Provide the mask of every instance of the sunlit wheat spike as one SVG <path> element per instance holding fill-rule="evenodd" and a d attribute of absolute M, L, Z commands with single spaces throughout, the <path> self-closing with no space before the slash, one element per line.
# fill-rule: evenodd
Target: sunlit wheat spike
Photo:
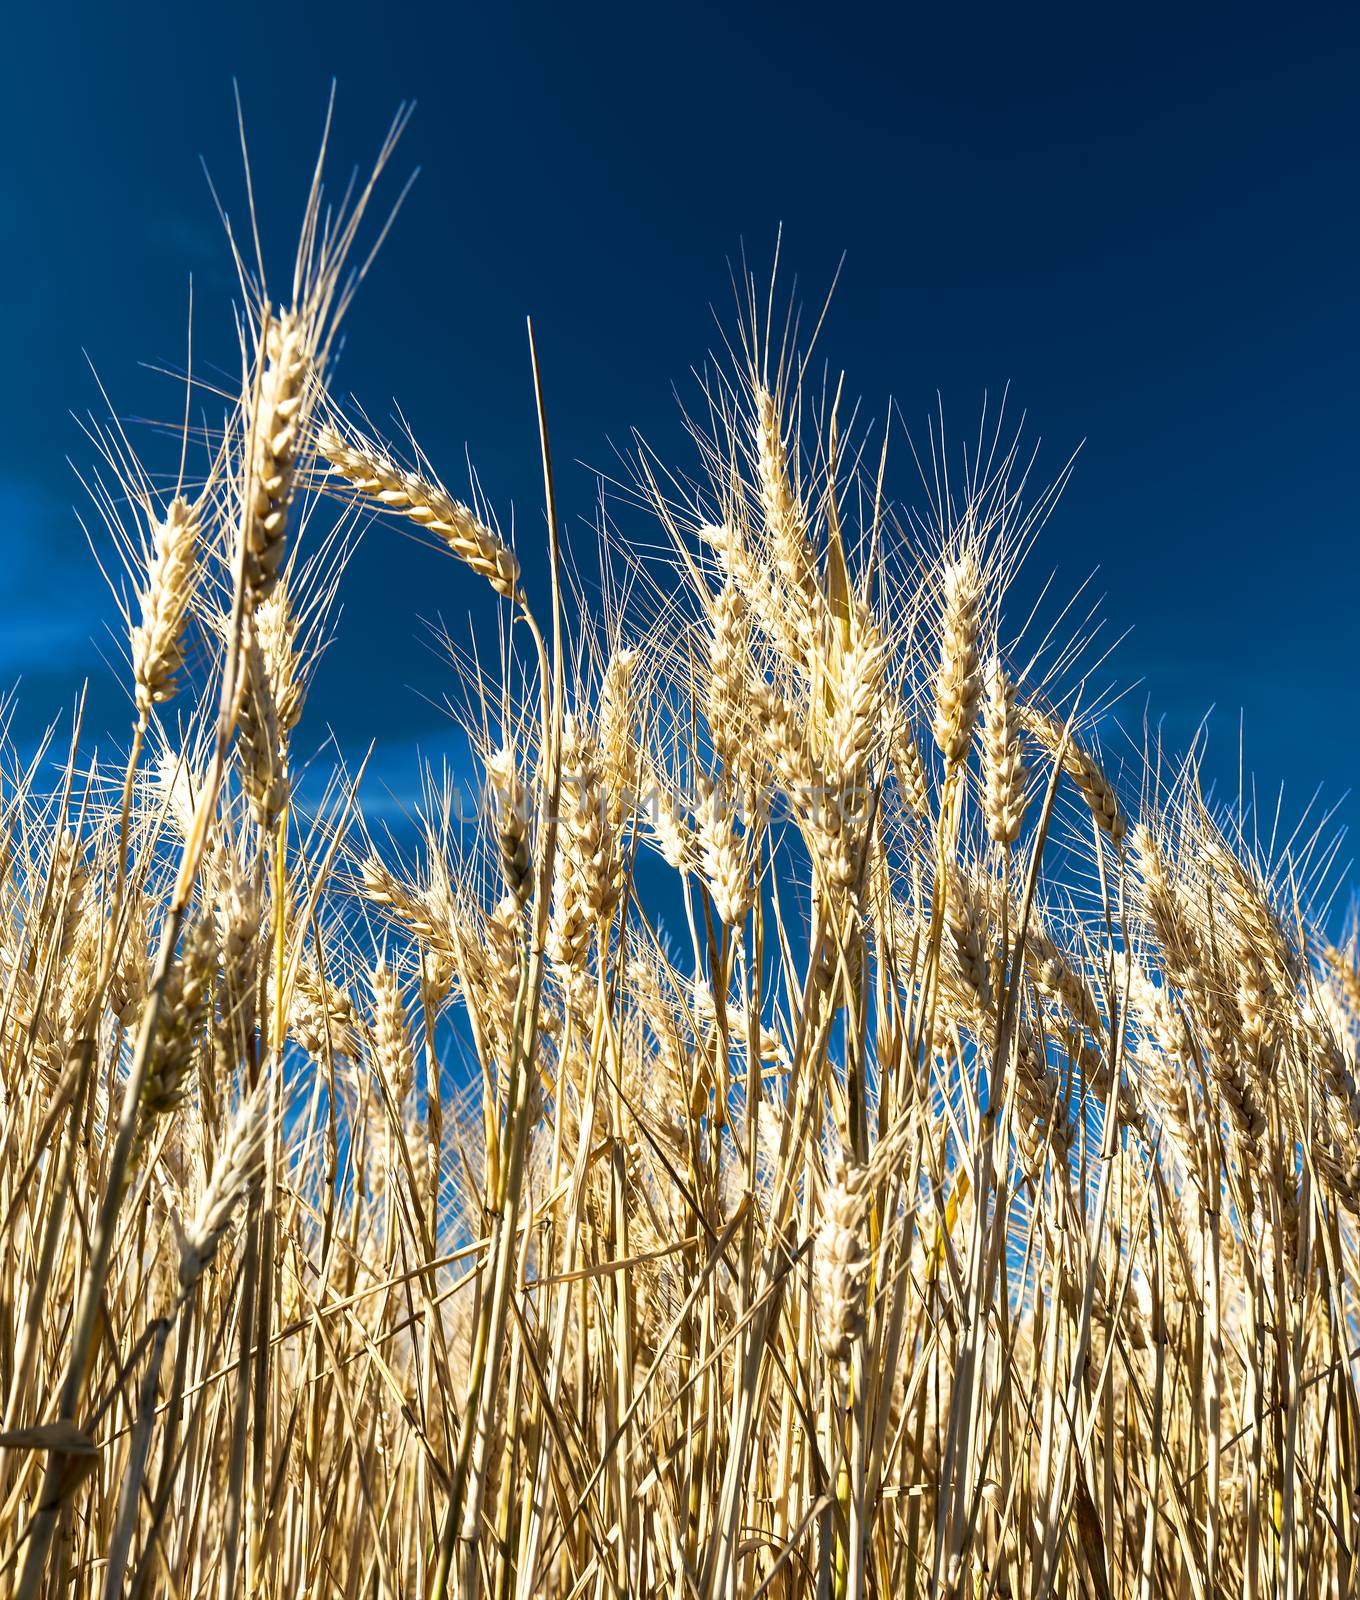
<path fill-rule="evenodd" d="M 827 1175 L 821 1193 L 814 1262 L 817 1329 L 824 1352 L 836 1364 L 848 1361 L 853 1344 L 864 1334 L 866 1279 L 869 1263 L 865 1232 L 865 1170 L 837 1154 L 828 1164 Z"/>
<path fill-rule="evenodd" d="M 268 597 L 277 581 L 281 567 L 294 489 L 300 431 L 311 352 L 312 331 L 307 317 L 292 309 L 268 316 L 259 354 L 262 369 L 248 422 L 250 449 L 246 481 L 246 584 L 253 603 Z"/>
<path fill-rule="evenodd" d="M 734 817 L 718 786 L 712 784 L 697 811 L 696 832 L 703 871 L 718 914 L 727 924 L 739 924 L 745 918 L 752 899 L 752 871 L 747 848 L 737 836 Z"/>
<path fill-rule="evenodd" d="M 284 739 L 297 726 L 305 701 L 306 685 L 301 670 L 298 642 L 299 622 L 290 607 L 286 582 L 281 576 L 270 594 L 256 607 L 253 623 L 272 697 L 280 734 Z"/>
<path fill-rule="evenodd" d="M 636 800 L 639 754 L 636 725 L 638 709 L 636 675 L 638 653 L 632 649 L 618 649 L 611 654 L 599 693 L 598 734 L 610 825 L 616 831 L 622 827 Z"/>
<path fill-rule="evenodd" d="M 863 780 L 870 753 L 881 732 L 884 675 L 886 664 L 886 644 L 874 627 L 863 623 L 855 629 L 849 646 L 841 652 L 835 676 L 834 707 L 827 725 L 824 762 L 829 778 L 844 786 L 854 786 Z"/>
<path fill-rule="evenodd" d="M 562 749 L 562 815 L 559 827 L 559 846 L 563 858 L 553 905 L 548 948 L 554 961 L 563 968 L 577 968 L 584 957 L 593 927 L 614 910 L 620 895 L 618 838 L 610 822 L 597 742 L 573 714 L 566 719 Z"/>
<path fill-rule="evenodd" d="M 510 891 L 521 904 L 527 899 L 531 889 L 532 864 L 530 834 L 531 818 L 529 796 L 518 770 L 513 747 L 503 746 L 488 757 L 485 764 L 489 791 L 493 802 L 497 845 L 503 875 Z"/>
<path fill-rule="evenodd" d="M 813 555 L 807 545 L 805 516 L 793 483 L 783 435 L 783 424 L 775 397 L 763 383 L 757 382 L 754 389 L 756 417 L 756 459 L 760 499 L 765 521 L 765 529 L 788 602 L 803 607 L 815 592 Z"/>
<path fill-rule="evenodd" d="M 1015 687 L 998 661 L 994 659 L 989 663 L 986 676 L 986 701 L 982 741 L 984 782 L 984 807 L 988 832 L 992 839 L 1003 846 L 1013 844 L 1019 834 L 1024 815 L 1027 772 L 1022 759 Z"/>
<path fill-rule="evenodd" d="M 413 1082 L 414 1059 L 408 1029 L 406 1009 L 397 972 L 381 958 L 373 967 L 370 978 L 373 1001 L 371 1032 L 375 1065 L 382 1079 L 389 1101 L 394 1108 L 401 1106 Z"/>
<path fill-rule="evenodd" d="M 211 983 L 217 964 L 218 952 L 215 928 L 210 918 L 198 921 L 185 937 L 181 951 L 171 967 L 162 1005 L 162 1017 L 142 1097 L 142 1111 L 147 1118 L 163 1117 L 176 1107 L 186 1091 L 186 1082 L 200 1034 L 207 1017 Z"/>
<path fill-rule="evenodd" d="M 258 1177 L 268 1125 L 268 1082 L 263 1079 L 255 1091 L 242 1103 L 231 1124 L 197 1208 L 181 1237 L 179 1272 L 180 1285 L 188 1291 L 197 1283 L 223 1243 L 235 1212 Z"/>
<path fill-rule="evenodd" d="M 515 555 L 469 507 L 449 495 L 437 482 L 401 468 L 375 446 L 357 437 L 348 441 L 332 428 L 323 427 L 318 433 L 317 448 L 334 473 L 386 509 L 397 511 L 439 536 L 452 552 L 507 599 L 516 598 L 521 570 Z"/>
<path fill-rule="evenodd" d="M 1099 763 L 1078 741 L 1070 729 L 1066 730 L 1050 716 L 1032 706 L 1021 705 L 1017 711 L 1021 724 L 1050 756 L 1056 758 L 1061 750 L 1063 769 L 1077 786 L 1097 825 L 1116 846 L 1121 845 L 1127 830 L 1127 823 L 1114 788 Z"/>
<path fill-rule="evenodd" d="M 909 723 L 900 715 L 893 725 L 890 748 L 892 762 L 902 802 L 913 816 L 925 817 L 930 809 L 925 771 L 920 750 Z"/>
<path fill-rule="evenodd" d="M 177 495 L 151 533 L 145 585 L 139 596 L 141 620 L 132 630 L 131 647 L 138 712 L 144 717 L 152 706 L 172 698 L 178 689 L 177 676 L 183 664 L 182 635 L 190 604 L 198 560 L 200 529 L 197 510 L 187 499 Z"/>
<path fill-rule="evenodd" d="M 967 553 L 946 565 L 943 578 L 942 617 L 940 628 L 940 659 L 935 685 L 935 714 L 933 730 L 938 747 L 951 767 L 964 762 L 971 744 L 980 690 L 978 639 L 980 620 L 981 578 L 975 557 Z"/>
<path fill-rule="evenodd" d="M 237 718 L 239 769 L 254 817 L 263 829 L 271 830 L 288 800 L 288 775 L 283 740 L 270 672 L 256 628 L 247 623 L 244 641 L 244 661 Z"/>

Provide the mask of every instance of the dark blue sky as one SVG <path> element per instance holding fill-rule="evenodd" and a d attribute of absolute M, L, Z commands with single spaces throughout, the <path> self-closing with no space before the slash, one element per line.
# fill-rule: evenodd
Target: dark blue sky
<path fill-rule="evenodd" d="M 595 485 L 578 461 L 608 469 L 632 426 L 669 452 L 682 448 L 672 391 L 715 343 L 711 305 L 730 313 L 729 256 L 766 266 L 782 221 L 785 262 L 815 302 L 848 252 L 822 351 L 876 413 L 892 394 L 913 426 L 923 425 L 938 390 L 959 438 L 974 426 L 982 397 L 1009 382 L 1054 471 L 1084 438 L 1075 478 L 1033 560 L 1072 589 L 1095 570 L 1111 637 L 1135 627 L 1113 662 L 1135 724 L 1146 701 L 1177 744 L 1214 705 L 1211 771 L 1235 782 L 1240 711 L 1249 767 L 1296 812 L 1320 783 L 1331 801 L 1360 785 L 1356 660 L 1357 93 L 1360 35 L 1352 13 L 1288 8 L 1265 31 L 1239 10 L 999 12 L 892 7 L 358 7 L 341 4 L 24 8 L 9 21 L 0 84 L 0 328 L 9 380 L 0 388 L 0 683 L 24 677 L 18 727 L 34 727 L 91 674 L 95 725 L 122 725 L 119 692 L 99 655 L 108 602 L 71 510 L 81 496 L 66 460 L 90 457 L 69 412 L 99 407 L 84 349 L 122 410 L 165 416 L 176 403 L 168 382 L 137 363 L 181 363 L 187 279 L 194 274 L 201 350 L 228 359 L 231 277 L 200 157 L 239 213 L 240 171 L 230 80 L 239 79 L 266 237 L 285 260 L 332 77 L 339 81 L 337 159 L 366 161 L 398 100 L 419 102 L 396 168 L 423 172 L 350 322 L 341 380 L 380 419 L 398 402 L 453 487 L 462 489 L 465 444 L 495 504 L 536 538 L 540 496 L 522 317 L 532 311 L 540 337 L 567 515 L 591 517 Z M 311 718 L 356 743 L 381 708 L 398 767 L 418 739 L 433 754 L 444 734 L 427 702 L 446 682 L 418 621 L 440 612 L 452 625 L 482 598 L 446 559 L 375 529 L 351 567 L 340 635 L 318 682 Z M 895 487 L 914 487 L 904 445 Z"/>

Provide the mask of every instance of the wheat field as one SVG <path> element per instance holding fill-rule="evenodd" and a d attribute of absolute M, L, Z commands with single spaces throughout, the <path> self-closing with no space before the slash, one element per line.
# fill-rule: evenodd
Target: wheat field
<path fill-rule="evenodd" d="M 901 430 L 863 429 L 746 279 L 726 363 L 707 368 L 688 416 L 691 459 L 663 463 L 641 446 L 591 550 L 555 496 L 548 399 L 569 405 L 569 373 L 538 394 L 545 516 L 520 515 L 520 559 L 487 505 L 456 499 L 412 438 L 387 439 L 333 387 L 337 329 L 380 238 L 396 126 L 371 176 L 334 209 L 313 186 L 290 285 L 270 285 L 238 237 L 240 382 L 204 428 L 191 375 L 168 470 L 144 461 L 134 429 L 94 428 L 97 544 L 121 607 L 130 716 L 111 761 L 79 725 L 32 752 L 6 746 L 0 797 L 0 1572 L 8 1594 L 122 1597 L 637 1597 L 1348 1596 L 1360 1581 L 1360 1419 L 1354 1362 L 1360 1169 L 1360 966 L 1322 930 L 1333 859 L 1325 836 L 1205 798 L 1196 761 L 1117 734 L 1083 628 L 1016 616 L 1007 594 L 1065 479 L 1037 489 L 1026 445 L 1000 427 L 914 460 Z M 493 648 L 448 641 L 477 805 L 468 815 L 450 778 L 425 772 L 410 850 L 364 823 L 364 774 L 340 765 L 308 788 L 307 692 L 353 543 L 407 531 L 448 552 L 447 588 L 483 613 Z M 355 596 L 337 649 L 363 647 Z"/>

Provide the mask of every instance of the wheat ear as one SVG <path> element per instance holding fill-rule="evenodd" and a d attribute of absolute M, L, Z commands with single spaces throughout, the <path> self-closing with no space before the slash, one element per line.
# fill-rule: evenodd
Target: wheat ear
<path fill-rule="evenodd" d="M 520 572 L 519 561 L 501 539 L 466 505 L 450 496 L 439 483 L 401 468 L 375 446 L 364 440 L 345 441 L 333 428 L 321 428 L 317 441 L 319 453 L 329 462 L 332 472 L 348 481 L 356 490 L 391 510 L 398 511 L 439 536 L 452 552 L 507 599 L 515 599 Z"/>
<path fill-rule="evenodd" d="M 235 1210 L 254 1183 L 260 1167 L 268 1120 L 268 1078 L 263 1076 L 253 1093 L 240 1105 L 194 1216 L 181 1238 L 179 1278 L 185 1292 L 194 1286 L 216 1253 L 229 1228 Z"/>
<path fill-rule="evenodd" d="M 939 668 L 936 679 L 934 737 L 947 763 L 954 767 L 966 760 L 971 743 L 980 691 L 978 641 L 981 586 L 976 559 L 969 553 L 947 565 L 944 575 Z"/>
<path fill-rule="evenodd" d="M 263 351 L 265 361 L 251 422 L 252 450 L 246 524 L 246 584 L 252 603 L 258 603 L 272 591 L 281 567 L 287 521 L 293 495 L 300 420 L 305 397 L 309 357 L 307 321 L 293 310 L 269 317 Z"/>
<path fill-rule="evenodd" d="M 1009 846 L 1018 837 L 1024 816 L 1027 773 L 1022 760 L 1014 685 L 996 658 L 989 665 L 986 678 L 986 706 L 982 741 L 984 788 L 983 798 L 987 830 L 994 842 Z"/>
<path fill-rule="evenodd" d="M 178 689 L 177 675 L 183 663 L 182 635 L 196 572 L 200 525 L 196 509 L 184 497 L 175 497 L 151 535 L 146 585 L 140 596 L 141 622 L 132 630 L 131 647 L 138 714 L 145 718 L 152 705 L 171 699 Z"/>

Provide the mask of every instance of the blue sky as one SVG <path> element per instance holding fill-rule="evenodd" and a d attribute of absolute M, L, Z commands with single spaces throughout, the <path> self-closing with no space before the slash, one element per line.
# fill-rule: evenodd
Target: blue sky
<path fill-rule="evenodd" d="M 287 251 L 332 78 L 338 80 L 338 162 L 364 162 L 400 99 L 418 102 L 396 169 L 423 171 L 348 326 L 340 383 L 381 419 L 398 403 L 451 484 L 461 488 L 465 447 L 497 508 L 536 535 L 540 491 L 522 318 L 532 311 L 541 343 L 567 520 L 592 517 L 595 479 L 636 426 L 665 453 L 684 450 L 673 394 L 716 342 L 712 306 L 730 312 L 729 257 L 767 265 L 782 222 L 785 264 L 816 302 L 847 252 L 822 351 L 875 413 L 892 397 L 922 430 L 937 393 L 960 438 L 1006 382 L 1053 472 L 1085 440 L 1072 483 L 1034 557 L 1034 582 L 1056 567 L 1067 590 L 1093 574 L 1111 638 L 1133 629 L 1110 665 L 1135 725 L 1145 706 L 1178 746 L 1213 705 L 1209 772 L 1235 786 L 1240 715 L 1248 767 L 1296 813 L 1320 785 L 1345 822 L 1360 819 L 1360 714 L 1356 707 L 1357 156 L 1360 26 L 1342 10 L 1289 9 L 1267 31 L 1236 10 L 998 12 L 892 7 L 357 7 L 26 6 L 9 23 L 0 84 L 0 328 L 10 381 L 0 386 L 0 689 L 23 677 L 16 727 L 32 731 L 91 678 L 93 728 L 121 730 L 124 693 L 107 664 L 110 604 L 73 512 L 89 450 L 70 414 L 100 407 L 87 356 L 124 412 L 169 415 L 174 391 L 150 366 L 182 362 L 187 279 L 193 273 L 203 357 L 229 359 L 230 270 L 201 162 L 240 211 L 232 78 L 240 82 L 265 237 Z M 379 717 L 395 750 L 438 752 L 446 733 L 431 705 L 448 682 L 420 620 L 440 613 L 453 628 L 482 597 L 447 559 L 375 529 L 351 566 L 339 636 L 317 683 L 308 719 L 355 747 Z M 914 487 L 902 444 L 896 487 Z"/>

